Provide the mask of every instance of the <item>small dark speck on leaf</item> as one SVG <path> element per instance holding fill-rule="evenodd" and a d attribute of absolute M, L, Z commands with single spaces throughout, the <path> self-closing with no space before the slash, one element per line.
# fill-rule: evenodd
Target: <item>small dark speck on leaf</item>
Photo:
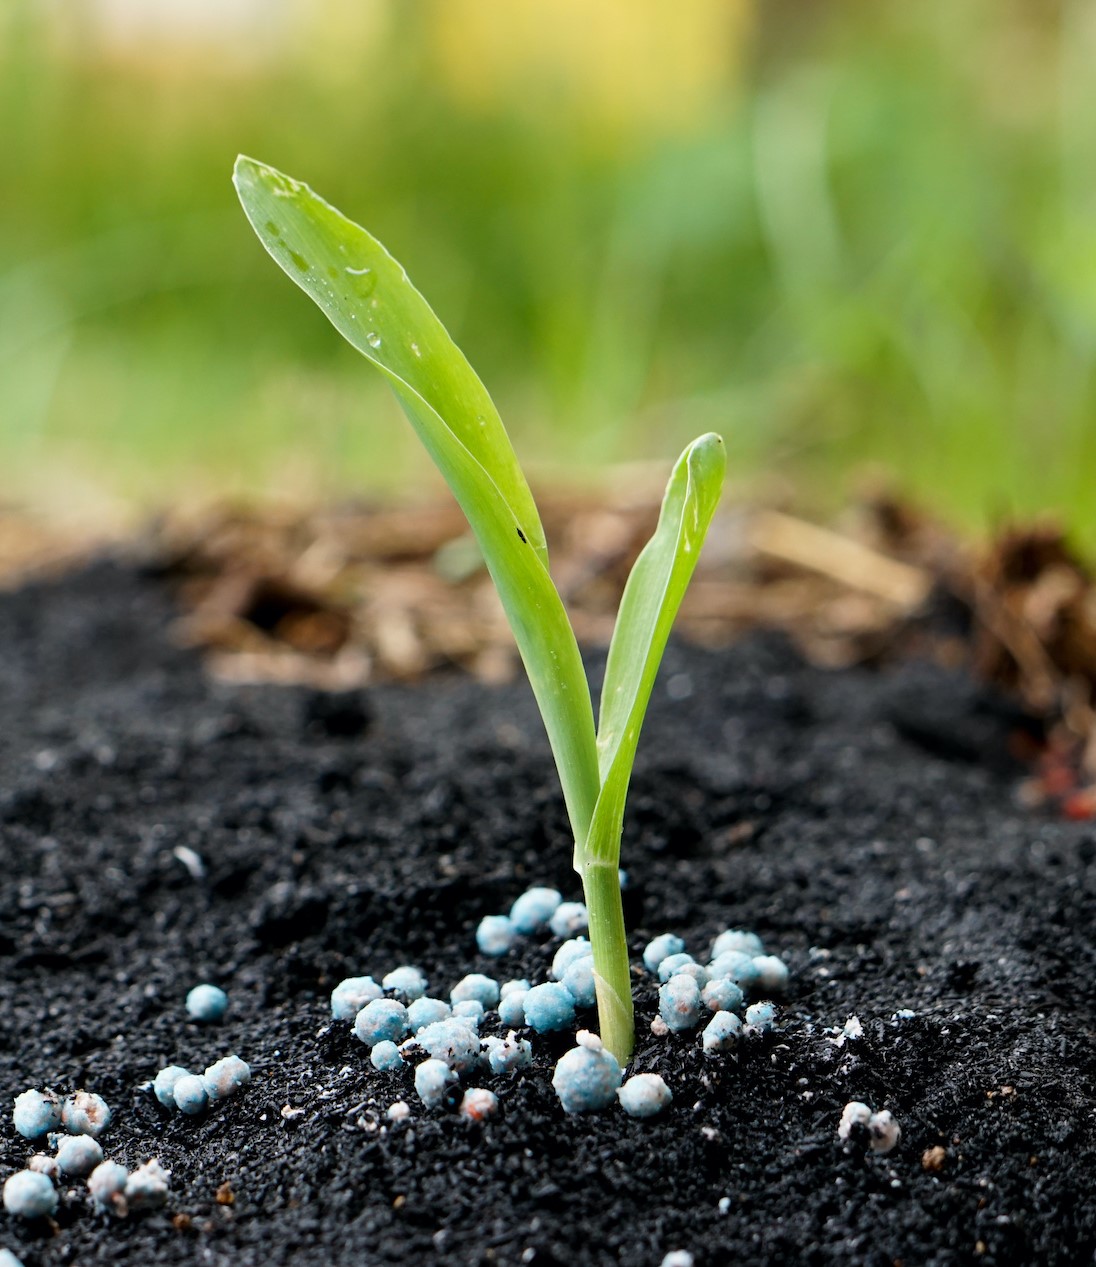
<path fill-rule="evenodd" d="M 522 530 L 519 525 L 517 528 L 517 534 L 523 543 L 527 543 L 527 539 L 524 534 Z"/>

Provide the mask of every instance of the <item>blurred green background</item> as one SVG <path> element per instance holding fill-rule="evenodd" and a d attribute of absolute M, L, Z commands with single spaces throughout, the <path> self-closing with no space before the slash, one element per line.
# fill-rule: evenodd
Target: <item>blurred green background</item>
<path fill-rule="evenodd" d="M 813 513 L 831 512 L 873 472 L 968 530 L 1044 509 L 1059 513 L 1088 547 L 1096 546 L 1096 6 L 1089 0 L 694 0 L 676 7 L 644 0 L 5 0 L 0 1 L 0 496 L 62 515 L 116 516 L 220 494 L 306 499 L 433 486 L 433 477 L 382 385 L 263 254 L 238 209 L 228 176 L 238 150 L 298 175 L 377 234 L 407 267 L 489 386 L 524 458 L 545 476 L 576 477 L 613 461 L 669 460 L 700 430 L 724 433 L 740 493 L 784 498 Z"/>

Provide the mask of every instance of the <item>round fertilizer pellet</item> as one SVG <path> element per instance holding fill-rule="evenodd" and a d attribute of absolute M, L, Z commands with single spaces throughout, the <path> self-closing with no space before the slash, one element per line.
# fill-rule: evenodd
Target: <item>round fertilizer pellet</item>
<path fill-rule="evenodd" d="M 664 983 L 675 975 L 684 975 L 691 976 L 697 983 L 698 987 L 702 989 L 707 983 L 709 979 L 708 969 L 692 960 L 692 957 L 684 953 L 668 957 L 660 963 L 657 971 L 660 982 Z"/>
<path fill-rule="evenodd" d="M 683 975 L 692 977 L 696 982 L 701 991 L 709 980 L 709 973 L 706 967 L 700 964 L 693 962 L 682 964 L 673 975 Z"/>
<path fill-rule="evenodd" d="M 186 996 L 185 1007 L 191 1018 L 202 1023 L 212 1023 L 222 1020 L 227 1010 L 229 1001 L 226 992 L 213 984 L 201 984 L 192 988 Z"/>
<path fill-rule="evenodd" d="M 477 1122 L 484 1121 L 496 1115 L 498 1108 L 498 1100 L 496 1095 L 489 1090 L 481 1088 L 470 1088 L 464 1093 L 459 1106 L 459 1114 L 468 1120 Z"/>
<path fill-rule="evenodd" d="M 643 952 L 643 962 L 648 971 L 653 973 L 657 971 L 659 964 L 667 957 L 684 952 L 685 944 L 682 938 L 674 934 L 666 933 L 658 936 L 648 943 Z"/>
<path fill-rule="evenodd" d="M 22 1260 L 18 1259 L 13 1252 L 5 1248 L 0 1248 L 0 1267 L 24 1267 Z"/>
<path fill-rule="evenodd" d="M 408 1003 L 427 994 L 428 984 L 427 979 L 419 968 L 407 964 L 394 969 L 383 977 L 382 984 L 384 990 L 393 993 L 402 1001 Z"/>
<path fill-rule="evenodd" d="M 549 921 L 550 931 L 556 936 L 562 938 L 570 938 L 587 929 L 589 922 L 589 917 L 586 905 L 581 902 L 562 902 L 556 909 Z"/>
<path fill-rule="evenodd" d="M 847 1103 L 843 1109 L 837 1130 L 838 1135 L 841 1140 L 846 1141 L 850 1139 L 858 1128 L 867 1128 L 872 1116 L 872 1110 L 867 1104 L 862 1102 L 853 1101 Z"/>
<path fill-rule="evenodd" d="M 391 1122 L 396 1123 L 406 1120 L 411 1117 L 411 1110 L 409 1105 L 404 1101 L 400 1100 L 395 1102 L 389 1106 L 386 1115 Z"/>
<path fill-rule="evenodd" d="M 579 959 L 592 956 L 592 945 L 586 938 L 577 937 L 563 943 L 556 952 L 553 958 L 550 975 L 557 981 L 561 981 L 568 967 Z"/>
<path fill-rule="evenodd" d="M 528 935 L 547 925 L 562 900 L 561 894 L 555 889 L 544 887 L 532 887 L 515 900 L 509 913 L 509 918 L 517 932 Z"/>
<path fill-rule="evenodd" d="M 57 1162 L 60 1172 L 67 1177 L 87 1177 L 102 1161 L 104 1156 L 102 1146 L 94 1138 L 84 1135 L 62 1138 L 57 1147 Z"/>
<path fill-rule="evenodd" d="M 758 977 L 758 971 L 753 958 L 737 951 L 726 951 L 708 964 L 709 980 L 728 979 L 747 991 L 754 986 Z"/>
<path fill-rule="evenodd" d="M 13 1123 L 17 1132 L 26 1139 L 37 1139 L 57 1129 L 62 1119 L 62 1105 L 60 1099 L 52 1092 L 42 1092 L 31 1089 L 23 1092 L 14 1099 Z"/>
<path fill-rule="evenodd" d="M 450 1001 L 454 1004 L 471 1000 L 479 1002 L 485 1010 L 493 1009 L 499 1001 L 500 993 L 498 981 L 483 974 L 474 973 L 466 975 L 451 990 Z"/>
<path fill-rule="evenodd" d="M 875 1152 L 883 1154 L 888 1153 L 895 1148 L 900 1141 L 901 1135 L 900 1126 L 890 1111 L 885 1110 L 872 1114 L 867 1124 L 870 1148 Z"/>
<path fill-rule="evenodd" d="M 720 933 L 713 942 L 709 958 L 715 960 L 725 953 L 731 951 L 741 953 L 750 958 L 764 954 L 764 948 L 761 940 L 755 933 L 731 929 Z"/>
<path fill-rule="evenodd" d="M 655 970 L 660 982 L 664 983 L 669 980 L 671 976 L 675 975 L 680 966 L 694 963 L 693 957 L 686 952 L 680 951 L 664 957 L 658 964 Z"/>
<path fill-rule="evenodd" d="M 407 1023 L 412 1034 L 416 1034 L 426 1026 L 449 1017 L 452 1010 L 449 1004 L 443 1000 L 427 996 L 423 996 L 410 1003 L 407 1008 Z"/>
<path fill-rule="evenodd" d="M 202 1080 L 210 1100 L 215 1101 L 231 1097 L 249 1085 L 251 1078 L 250 1066 L 237 1055 L 233 1054 L 221 1059 L 208 1066 L 204 1072 Z"/>
<path fill-rule="evenodd" d="M 45 1174 L 24 1170 L 11 1175 L 4 1184 L 2 1198 L 5 1209 L 13 1216 L 31 1219 L 54 1215 L 58 1206 L 58 1196 L 52 1182 Z"/>
<path fill-rule="evenodd" d="M 583 1031 L 578 1036 L 581 1044 L 562 1055 L 553 1072 L 552 1084 L 564 1109 L 568 1114 L 599 1110 L 609 1106 L 615 1100 L 622 1076 L 620 1066 L 613 1055 L 593 1036 Z"/>
<path fill-rule="evenodd" d="M 386 1040 L 374 1045 L 371 1051 L 370 1059 L 374 1068 L 382 1072 L 394 1072 L 403 1068 L 404 1062 L 399 1050 L 394 1042 Z"/>
<path fill-rule="evenodd" d="M 369 1002 L 383 997 L 383 989 L 369 976 L 345 978 L 332 990 L 330 998 L 332 1015 L 335 1020 L 344 1021 L 353 1020 L 359 1011 Z"/>
<path fill-rule="evenodd" d="M 670 978 L 659 990 L 659 1014 L 669 1029 L 675 1031 L 681 1031 L 693 1028 L 699 1023 L 701 1008 L 700 990 L 696 981 L 690 976 L 678 975 Z"/>
<path fill-rule="evenodd" d="M 442 1060 L 429 1058 L 417 1067 L 414 1078 L 415 1089 L 420 1098 L 429 1109 L 441 1106 L 459 1085 L 456 1072 Z"/>
<path fill-rule="evenodd" d="M 743 989 L 728 978 L 720 978 L 709 982 L 702 989 L 701 996 L 703 1005 L 712 1011 L 724 1011 L 739 1012 L 744 1002 Z"/>
<path fill-rule="evenodd" d="M 789 977 L 789 970 L 783 960 L 774 955 L 758 955 L 753 958 L 752 963 L 755 975 L 755 987 L 770 994 L 782 994 L 788 985 Z"/>
<path fill-rule="evenodd" d="M 694 1257 L 689 1251 L 681 1250 L 674 1250 L 666 1254 L 661 1262 L 660 1267 L 694 1267 Z"/>
<path fill-rule="evenodd" d="M 740 1018 L 732 1011 L 717 1011 L 705 1028 L 702 1035 L 703 1050 L 709 1054 L 731 1050 L 736 1046 L 742 1035 L 743 1027 Z"/>
<path fill-rule="evenodd" d="M 575 1012 L 573 996 L 562 984 L 550 982 L 531 988 L 524 997 L 524 1008 L 526 1023 L 538 1032 L 548 1032 L 566 1028 L 574 1022 Z"/>
<path fill-rule="evenodd" d="M 476 931 L 476 942 L 481 953 L 491 957 L 500 957 L 513 948 L 517 938 L 517 931 L 509 917 L 502 915 L 490 915 L 481 919 Z"/>
<path fill-rule="evenodd" d="M 433 1058 L 441 1061 L 455 1071 L 464 1072 L 472 1068 L 480 1057 L 481 1045 L 478 1033 L 466 1020 L 453 1017 L 427 1026 L 414 1037 L 414 1044 Z"/>
<path fill-rule="evenodd" d="M 128 1174 L 125 1166 L 113 1161 L 104 1161 L 92 1172 L 87 1181 L 88 1190 L 93 1202 L 103 1208 L 124 1214 L 126 1209 L 124 1195 Z"/>
<path fill-rule="evenodd" d="M 185 1074 L 176 1080 L 173 1087 L 173 1097 L 175 1105 L 180 1111 L 189 1116 L 197 1115 L 206 1108 L 209 1098 L 204 1081 L 199 1075 Z"/>
<path fill-rule="evenodd" d="M 79 1091 L 65 1099 L 62 1110 L 62 1122 L 69 1133 L 76 1135 L 89 1135 L 97 1139 L 109 1126 L 111 1118 L 111 1111 L 100 1095 Z"/>
<path fill-rule="evenodd" d="M 565 972 L 561 983 L 572 997 L 576 1007 L 589 1008 L 596 1005 L 596 992 L 593 960 L 589 957 L 584 957 L 572 963 Z"/>
<path fill-rule="evenodd" d="M 464 1020 L 477 1030 L 482 1022 L 485 1015 L 484 1005 L 477 999 L 465 999 L 453 1004 L 452 1014 L 455 1019 Z"/>
<path fill-rule="evenodd" d="M 371 1000 L 356 1015 L 353 1030 L 355 1037 L 370 1047 L 381 1041 L 399 1041 L 407 1034 L 409 1026 L 407 1008 L 395 999 L 382 999 Z"/>
<path fill-rule="evenodd" d="M 497 1009 L 499 1018 L 502 1024 L 510 1028 L 519 1027 L 525 1024 L 524 1005 L 526 990 L 511 992 L 502 996 Z"/>
<path fill-rule="evenodd" d="M 672 1100 L 672 1095 L 668 1086 L 660 1075 L 653 1073 L 641 1073 L 629 1078 L 619 1089 L 617 1093 L 621 1106 L 630 1116 L 644 1118 L 656 1115 L 668 1106 Z"/>
<path fill-rule="evenodd" d="M 180 1066 L 172 1065 L 159 1070 L 153 1081 L 152 1088 L 154 1096 L 163 1107 L 173 1109 L 177 1108 L 174 1096 L 174 1088 L 179 1079 L 189 1075 L 190 1071 Z"/>
<path fill-rule="evenodd" d="M 170 1172 L 164 1169 L 156 1159 L 151 1159 L 135 1169 L 126 1182 L 124 1189 L 124 1198 L 130 1210 L 142 1210 L 159 1208 L 166 1204 L 169 1188 Z"/>
<path fill-rule="evenodd" d="M 484 1040 L 484 1049 L 487 1055 L 489 1065 L 493 1073 L 498 1074 L 507 1073 L 532 1064 L 532 1050 L 530 1041 L 518 1039 L 512 1032 L 506 1039 L 491 1037 Z"/>
<path fill-rule="evenodd" d="M 510 979 L 503 983 L 500 988 L 500 999 L 504 998 L 513 993 L 525 993 L 531 986 L 530 980 L 524 979 Z"/>
<path fill-rule="evenodd" d="M 758 1032 L 767 1032 L 773 1028 L 775 1016 L 775 1008 L 771 1002 L 760 1002 L 751 1005 L 746 1009 L 745 1016 L 746 1025 Z"/>
<path fill-rule="evenodd" d="M 60 1169 L 56 1158 L 48 1155 L 39 1153 L 31 1156 L 27 1163 L 26 1169 L 45 1175 L 53 1181 L 60 1180 Z M 77 1138 L 90 1138 L 88 1137 L 73 1137 Z"/>

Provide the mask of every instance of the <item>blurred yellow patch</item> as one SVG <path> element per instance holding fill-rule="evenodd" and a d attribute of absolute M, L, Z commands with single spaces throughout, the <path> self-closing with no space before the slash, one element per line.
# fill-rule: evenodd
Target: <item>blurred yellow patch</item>
<path fill-rule="evenodd" d="M 519 111 L 525 101 L 540 110 L 547 96 L 558 110 L 595 130 L 673 132 L 695 126 L 726 93 L 727 86 L 737 78 L 752 5 L 748 0 L 693 0 L 678 8 L 650 0 L 550 0 L 442 0 L 431 5 L 429 24 L 441 80 L 457 100 L 469 109 Z"/>

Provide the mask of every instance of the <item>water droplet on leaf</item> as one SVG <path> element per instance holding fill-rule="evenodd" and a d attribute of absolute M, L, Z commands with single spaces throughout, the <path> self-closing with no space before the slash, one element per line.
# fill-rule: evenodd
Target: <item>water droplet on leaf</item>
<path fill-rule="evenodd" d="M 373 348 L 377 348 L 381 346 L 382 340 L 380 336 L 374 331 L 369 331 L 366 336 L 367 343 Z"/>
<path fill-rule="evenodd" d="M 352 286 L 357 295 L 362 298 L 368 297 L 376 286 L 376 277 L 371 267 L 355 268 L 348 266 L 344 269 L 349 278 Z"/>

